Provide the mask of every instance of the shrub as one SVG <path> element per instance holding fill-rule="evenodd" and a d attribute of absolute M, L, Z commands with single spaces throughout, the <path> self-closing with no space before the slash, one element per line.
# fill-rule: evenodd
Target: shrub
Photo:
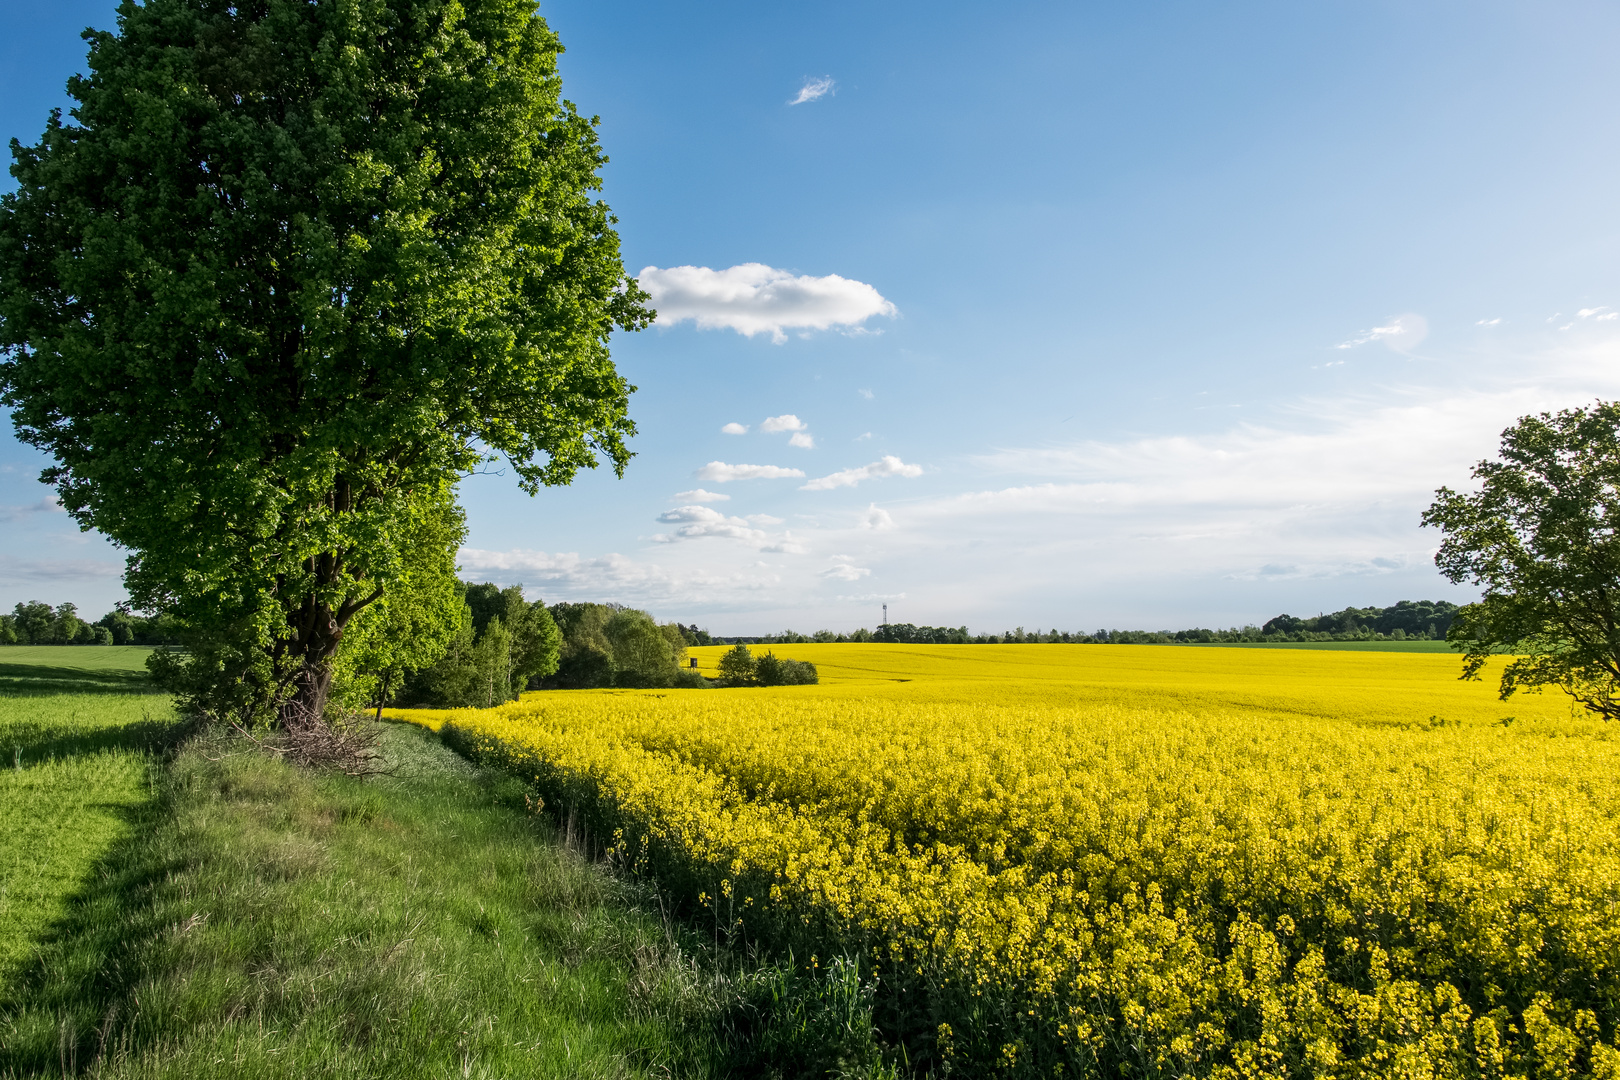
<path fill-rule="evenodd" d="M 722 682 L 729 687 L 756 685 L 756 662 L 746 645 L 738 644 L 722 655 L 718 665 Z"/>

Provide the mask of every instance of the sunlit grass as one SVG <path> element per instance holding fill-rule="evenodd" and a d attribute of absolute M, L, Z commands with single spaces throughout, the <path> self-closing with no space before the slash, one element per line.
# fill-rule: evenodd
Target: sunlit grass
<path fill-rule="evenodd" d="M 148 693 L 143 664 L 147 649 L 106 647 L 15 647 L 0 650 L 0 820 L 6 824 L 0 831 L 0 990 L 32 952 L 37 936 L 67 913 L 68 899 L 85 884 L 97 860 L 128 835 L 139 809 L 155 796 L 157 762 L 153 752 L 169 737 L 175 717 L 167 698 Z M 59 692 L 90 686 L 95 692 Z"/>

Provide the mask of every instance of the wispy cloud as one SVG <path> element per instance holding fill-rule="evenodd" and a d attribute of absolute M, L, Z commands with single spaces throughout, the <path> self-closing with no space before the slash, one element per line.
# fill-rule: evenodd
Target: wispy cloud
<path fill-rule="evenodd" d="M 696 472 L 695 477 L 700 480 L 709 482 L 724 483 L 741 480 L 791 478 L 803 478 L 806 474 L 801 470 L 770 465 L 730 464 L 719 461 L 711 461 Z"/>
<path fill-rule="evenodd" d="M 832 77 L 823 77 L 807 78 L 795 97 L 786 103 L 793 106 L 816 101 L 835 92 L 836 83 Z"/>
<path fill-rule="evenodd" d="M 862 529 L 883 530 L 892 529 L 895 525 L 894 518 L 885 510 L 878 507 L 874 504 L 870 504 L 868 509 L 862 516 L 860 524 Z"/>
<path fill-rule="evenodd" d="M 495 579 L 503 584 L 522 583 L 546 599 L 617 601 L 638 605 L 675 604 L 688 605 L 757 604 L 761 595 L 781 585 L 780 575 L 749 568 L 752 572 L 714 573 L 702 569 L 672 568 L 614 553 L 594 558 L 582 558 L 578 553 L 556 553 L 519 549 L 504 551 L 462 548 L 458 556 L 462 572 Z"/>
<path fill-rule="evenodd" d="M 846 469 L 812 480 L 801 486 L 801 490 L 816 491 L 855 486 L 865 480 L 893 476 L 913 478 L 922 475 L 922 466 L 904 463 L 898 456 L 885 455 L 878 461 L 862 466 Z"/>
<path fill-rule="evenodd" d="M 722 433 L 730 435 L 742 435 L 748 432 L 750 426 L 735 422 L 729 422 L 720 429 Z"/>
<path fill-rule="evenodd" d="M 856 566 L 848 556 L 834 556 L 834 565 L 822 571 L 820 576 L 828 579 L 846 582 L 852 582 L 870 576 L 872 570 L 867 567 Z"/>
<path fill-rule="evenodd" d="M 710 492 L 699 488 L 676 493 L 674 497 L 677 501 L 688 503 L 704 503 L 729 501 L 732 496 L 722 493 Z"/>
<path fill-rule="evenodd" d="M 693 504 L 676 507 L 658 516 L 658 521 L 679 526 L 671 532 L 652 536 L 653 541 L 664 543 L 708 537 L 718 537 L 759 543 L 765 540 L 766 534 L 742 518 L 727 516 L 706 506 Z"/>
<path fill-rule="evenodd" d="M 12 556 L 0 554 L 0 585 L 99 583 L 118 578 L 124 570 L 123 564 L 90 559 L 19 559 Z"/>
<path fill-rule="evenodd" d="M 1350 349 L 1372 342 L 1381 342 L 1398 352 L 1406 352 L 1420 344 L 1428 335 L 1427 321 L 1420 315 L 1409 313 L 1393 317 L 1383 326 L 1374 327 L 1353 338 L 1337 345 L 1338 349 Z"/>
<path fill-rule="evenodd" d="M 760 547 L 760 551 L 766 553 L 803 554 L 810 550 L 807 546 L 795 540 L 790 532 L 784 532 L 782 537 Z"/>
<path fill-rule="evenodd" d="M 1609 305 L 1604 306 L 1577 310 L 1577 317 L 1582 320 L 1591 319 L 1595 321 L 1613 321 L 1620 317 L 1620 312 L 1612 310 Z"/>
<path fill-rule="evenodd" d="M 663 269 L 650 265 L 640 272 L 639 283 L 650 295 L 661 325 L 672 325 L 690 319 L 701 329 L 731 329 L 750 337 L 763 333 L 779 344 L 785 342 L 788 329 L 808 331 L 857 326 L 876 316 L 894 317 L 898 312 L 894 305 L 869 284 L 834 274 L 822 276 L 798 275 L 758 263 L 748 263 L 721 270 L 687 265 Z"/>
<path fill-rule="evenodd" d="M 52 494 L 34 503 L 20 506 L 0 506 L 0 522 L 9 522 L 31 517 L 38 514 L 65 513 L 58 498 Z"/>
<path fill-rule="evenodd" d="M 1493 327 L 1499 325 L 1503 320 L 1499 317 L 1495 318 L 1478 320 L 1475 325 L 1485 327 Z"/>
<path fill-rule="evenodd" d="M 874 400 L 874 393 L 869 389 L 861 389 L 856 392 L 866 400 Z"/>

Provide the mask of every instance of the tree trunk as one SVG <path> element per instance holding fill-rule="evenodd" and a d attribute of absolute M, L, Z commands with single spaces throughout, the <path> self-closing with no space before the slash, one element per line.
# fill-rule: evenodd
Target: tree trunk
<path fill-rule="evenodd" d="M 294 694 L 281 706 L 280 717 L 282 728 L 290 733 L 309 730 L 324 724 L 326 708 L 332 680 L 332 671 L 325 655 L 306 653 L 303 667 L 294 679 Z"/>

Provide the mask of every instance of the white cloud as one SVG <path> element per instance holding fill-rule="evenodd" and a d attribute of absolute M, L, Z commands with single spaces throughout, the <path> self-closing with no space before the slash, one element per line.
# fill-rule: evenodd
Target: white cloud
<path fill-rule="evenodd" d="M 708 507 L 694 504 L 676 507 L 659 515 L 657 521 L 680 526 L 670 533 L 654 535 L 652 539 L 658 542 L 669 543 L 681 540 L 714 537 L 734 539 L 758 543 L 766 540 L 766 534 L 743 518 L 729 517 Z"/>
<path fill-rule="evenodd" d="M 1498 325 L 1502 322 L 1501 317 L 1477 320 L 1476 324 L 1477 326 L 1492 327 Z"/>
<path fill-rule="evenodd" d="M 835 79 L 825 77 L 807 78 L 795 97 L 786 103 L 793 106 L 816 101 L 835 92 Z"/>
<path fill-rule="evenodd" d="M 794 447 L 806 449 L 813 449 L 815 446 L 814 438 L 808 432 L 796 432 L 789 438 L 789 445 Z"/>
<path fill-rule="evenodd" d="M 696 472 L 695 477 L 700 480 L 719 483 L 725 483 L 739 480 L 793 478 L 806 476 L 802 470 L 769 465 L 730 464 L 719 461 L 711 461 Z"/>
<path fill-rule="evenodd" d="M 860 389 L 858 392 L 860 396 L 867 400 L 874 400 L 874 393 L 869 389 Z"/>
<path fill-rule="evenodd" d="M 783 415 L 766 418 L 760 425 L 760 431 L 767 433 L 794 432 L 807 430 L 808 425 L 794 414 L 783 414 Z"/>
<path fill-rule="evenodd" d="M 894 476 L 913 478 L 922 475 L 922 466 L 905 464 L 898 456 L 885 455 L 878 461 L 863 466 L 846 469 L 812 480 L 801 486 L 801 490 L 827 490 L 848 486 L 852 487 L 867 479 Z"/>
<path fill-rule="evenodd" d="M 1577 313 L 1577 317 L 1582 320 L 1593 318 L 1597 321 L 1610 321 L 1620 318 L 1620 312 L 1613 311 L 1608 305 L 1598 307 L 1580 309 Z"/>
<path fill-rule="evenodd" d="M 767 332 L 777 344 L 785 342 L 787 330 L 824 330 L 836 327 L 855 327 L 876 316 L 896 316 L 897 308 L 869 284 L 835 275 L 801 276 L 758 263 L 748 263 L 721 270 L 686 265 L 664 269 L 649 265 L 638 274 L 640 285 L 649 293 L 661 325 L 672 325 L 691 318 L 700 329 L 732 329 L 749 337 Z"/>
<path fill-rule="evenodd" d="M 822 571 L 821 576 L 828 579 L 846 582 L 852 582 L 870 576 L 871 568 L 856 566 L 846 557 L 838 556 L 833 566 Z"/>
<path fill-rule="evenodd" d="M 790 532 L 784 532 L 782 538 L 760 547 L 761 552 L 772 553 L 803 554 L 808 552 L 809 548 L 798 541 L 794 540 Z"/>
<path fill-rule="evenodd" d="M 874 504 L 870 504 L 868 510 L 863 514 L 860 525 L 862 529 L 883 530 L 892 529 L 895 524 L 892 517 L 886 510 L 879 508 Z"/>
<path fill-rule="evenodd" d="M 704 503 L 728 501 L 732 498 L 728 494 L 711 492 L 699 488 L 677 493 L 673 496 L 676 500 L 688 503 Z"/>
<path fill-rule="evenodd" d="M 753 524 L 760 525 L 775 525 L 782 524 L 784 519 L 767 514 L 751 514 L 746 516 L 746 520 Z"/>
<path fill-rule="evenodd" d="M 503 551 L 463 548 L 458 553 L 461 570 L 467 574 L 490 578 L 504 584 L 521 582 L 549 600 L 563 599 L 624 602 L 634 605 L 679 604 L 688 607 L 725 603 L 753 605 L 781 583 L 779 575 L 753 573 L 718 574 L 699 569 L 668 568 L 659 564 L 637 561 L 617 553 L 586 559 L 575 553 L 555 553 L 518 549 Z"/>
<path fill-rule="evenodd" d="M 735 422 L 729 422 L 720 429 L 722 433 L 730 435 L 742 435 L 747 433 L 749 429 L 748 425 Z"/>
<path fill-rule="evenodd" d="M 1338 345 L 1338 349 L 1351 349 L 1370 342 L 1379 341 L 1400 352 L 1406 352 L 1420 344 L 1427 337 L 1428 329 L 1426 320 L 1420 315 L 1409 313 L 1393 317 L 1383 326 L 1372 328 L 1361 335 Z"/>
<path fill-rule="evenodd" d="M 864 441 L 872 439 L 874 437 L 872 432 L 868 431 L 857 437 L 851 441 Z"/>

